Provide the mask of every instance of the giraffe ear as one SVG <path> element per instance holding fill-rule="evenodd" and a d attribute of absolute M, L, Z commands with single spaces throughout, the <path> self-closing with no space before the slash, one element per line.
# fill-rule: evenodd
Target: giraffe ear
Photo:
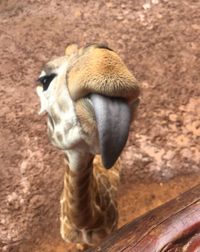
<path fill-rule="evenodd" d="M 124 99 L 118 98 L 113 98 L 100 95 L 96 94 L 90 94 L 90 98 L 93 104 L 97 125 L 99 137 L 99 141 L 102 160 L 104 167 L 108 169 L 112 167 L 121 153 L 126 143 L 128 137 L 130 122 L 131 124 L 131 110 L 127 103 Z"/>
<path fill-rule="evenodd" d="M 65 55 L 68 56 L 69 56 L 78 52 L 78 45 L 76 44 L 71 44 L 67 46 L 65 50 Z"/>

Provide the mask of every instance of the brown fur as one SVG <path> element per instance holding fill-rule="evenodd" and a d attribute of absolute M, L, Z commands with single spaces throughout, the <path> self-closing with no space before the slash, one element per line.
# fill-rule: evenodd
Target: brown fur
<path fill-rule="evenodd" d="M 97 130 L 95 118 L 93 109 L 89 101 L 85 99 L 79 99 L 75 104 L 76 113 L 83 130 L 87 135 L 91 134 L 91 130 L 93 132 L 97 132 Z"/>
<path fill-rule="evenodd" d="M 98 93 L 104 95 L 116 97 L 123 97 L 129 101 L 133 101 L 138 97 L 139 93 L 139 87 L 137 82 L 134 76 L 130 72 L 121 59 L 116 53 L 112 51 L 105 48 L 99 48 L 96 46 L 91 46 L 84 49 L 79 49 L 75 55 L 72 61 L 71 67 L 68 73 L 68 86 L 71 97 L 75 101 L 79 99 L 92 93 Z"/>
<path fill-rule="evenodd" d="M 119 163 L 118 161 L 110 171 L 103 168 L 99 156 L 95 158 L 92 166 L 93 157 L 91 156 L 87 167 L 83 171 L 73 172 L 67 167 L 65 172 L 64 181 L 64 189 L 61 198 L 61 233 L 63 238 L 68 241 L 79 243 L 84 243 L 83 235 L 80 229 L 85 230 L 85 235 L 90 245 L 98 244 L 101 240 L 116 228 L 117 224 L 117 197 L 116 193 L 119 180 Z M 62 218 L 66 220 L 62 222 Z"/>

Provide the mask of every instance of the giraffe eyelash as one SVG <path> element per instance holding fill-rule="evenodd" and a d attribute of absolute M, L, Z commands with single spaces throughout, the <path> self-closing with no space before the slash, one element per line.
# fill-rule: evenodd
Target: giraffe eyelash
<path fill-rule="evenodd" d="M 56 76 L 58 74 L 53 73 L 52 74 L 43 76 L 38 79 L 38 80 L 43 86 L 43 91 L 46 91 L 48 88 L 51 82 Z"/>

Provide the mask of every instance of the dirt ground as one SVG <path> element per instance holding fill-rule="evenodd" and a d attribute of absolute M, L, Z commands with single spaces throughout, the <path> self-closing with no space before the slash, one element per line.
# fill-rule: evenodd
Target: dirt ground
<path fill-rule="evenodd" d="M 131 128 L 129 140 L 122 156 L 122 177 L 119 192 L 119 198 L 120 226 L 141 214 L 159 205 L 200 182 L 200 123 L 199 119 L 200 109 L 200 49 L 199 45 L 200 37 L 200 2 L 196 0 L 148 0 L 125 0 L 113 1 L 71 0 L 67 1 L 45 0 L 0 0 L 0 7 L 0 158 L 0 250 L 5 252 L 25 252 L 29 251 L 38 252 L 59 252 L 74 251 L 74 246 L 66 245 L 61 239 L 59 233 L 59 196 L 62 189 L 62 180 L 64 163 L 62 153 L 51 146 L 47 139 L 45 117 L 38 116 L 39 104 L 35 91 L 35 83 L 42 65 L 53 56 L 62 55 L 67 44 L 75 42 L 82 46 L 88 43 L 99 42 L 107 42 L 109 46 L 120 54 L 141 84 L 142 90 L 141 102 L 137 119 Z"/>

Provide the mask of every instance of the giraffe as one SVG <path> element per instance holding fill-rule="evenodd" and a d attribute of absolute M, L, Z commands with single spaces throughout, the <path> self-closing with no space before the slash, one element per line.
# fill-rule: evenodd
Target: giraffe
<path fill-rule="evenodd" d="M 63 239 L 67 242 L 77 243 L 77 248 L 83 249 L 89 246 L 95 246 L 105 237 L 116 229 L 118 220 L 117 201 L 117 189 L 119 181 L 119 176 L 120 166 L 118 158 L 127 140 L 129 127 L 139 101 L 139 95 L 140 91 L 137 81 L 127 68 L 119 56 L 112 50 L 106 46 L 95 44 L 80 48 L 77 45 L 73 44 L 66 48 L 65 55 L 52 60 L 45 65 L 38 80 L 37 93 L 40 99 L 41 106 L 40 113 L 47 112 L 48 117 L 47 126 L 49 138 L 52 144 L 63 151 L 66 165 L 64 176 L 64 186 L 60 201 L 61 208 L 60 215 L 60 232 Z"/>

